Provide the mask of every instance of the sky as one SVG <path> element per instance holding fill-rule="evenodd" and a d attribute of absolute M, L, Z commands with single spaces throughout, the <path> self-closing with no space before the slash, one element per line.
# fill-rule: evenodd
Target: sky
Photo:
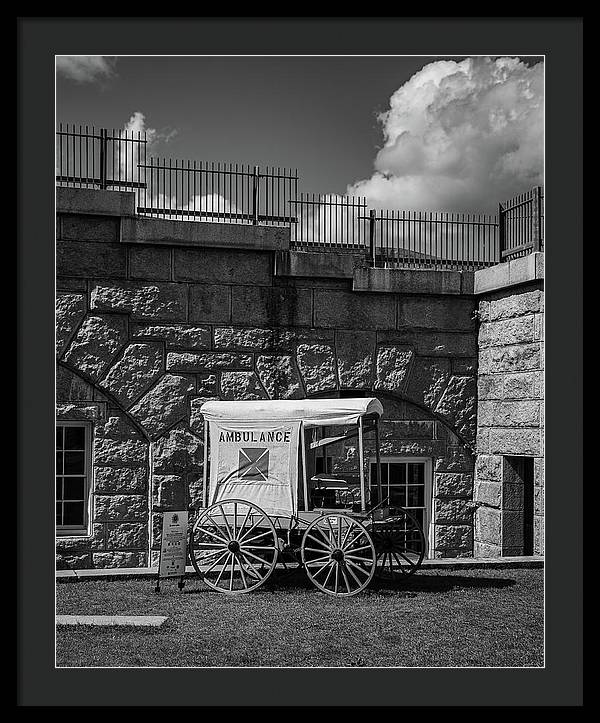
<path fill-rule="evenodd" d="M 543 58 L 528 57 L 332 57 L 84 56 L 57 56 L 56 121 L 119 129 L 150 130 L 153 140 L 150 155 L 175 159 L 230 162 L 298 168 L 301 192 L 366 195 L 370 207 L 495 213 L 498 202 L 543 182 Z"/>

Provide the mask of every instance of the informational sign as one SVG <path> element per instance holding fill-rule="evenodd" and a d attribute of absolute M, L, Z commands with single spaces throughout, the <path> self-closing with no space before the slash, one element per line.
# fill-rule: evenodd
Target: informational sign
<path fill-rule="evenodd" d="M 159 580 L 163 578 L 181 577 L 185 576 L 187 540 L 188 511 L 172 511 L 163 513 L 163 523 L 158 576 Z"/>
<path fill-rule="evenodd" d="M 252 422 L 243 423 L 210 421 L 211 454 L 210 485 L 212 492 L 211 503 L 236 498 L 255 503 L 269 515 L 293 515 L 297 508 L 299 422 L 270 423 Z"/>

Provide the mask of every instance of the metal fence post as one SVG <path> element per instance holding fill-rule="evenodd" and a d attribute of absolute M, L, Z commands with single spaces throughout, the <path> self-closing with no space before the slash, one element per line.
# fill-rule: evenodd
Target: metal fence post
<path fill-rule="evenodd" d="M 107 189 L 107 137 L 108 133 L 107 129 L 100 129 L 100 169 L 99 167 L 100 175 L 100 189 Z"/>
<path fill-rule="evenodd" d="M 499 251 L 497 262 L 498 263 L 502 262 L 505 243 L 505 227 L 504 210 L 500 202 L 498 205 L 498 229 Z"/>
<path fill-rule="evenodd" d="M 259 191 L 259 167 L 254 165 L 253 178 L 252 213 L 252 221 L 253 225 L 258 225 L 258 213 Z"/>
<path fill-rule="evenodd" d="M 533 221 L 532 227 L 533 237 L 532 241 L 533 245 L 532 251 L 536 252 L 540 251 L 541 245 L 541 230 L 542 226 L 541 221 L 541 186 L 537 186 L 532 189 L 532 199 L 533 207 L 532 211 Z"/>
<path fill-rule="evenodd" d="M 369 210 L 369 255 L 372 262 L 372 266 L 376 268 L 376 260 L 375 237 L 375 232 L 376 214 L 375 210 Z"/>

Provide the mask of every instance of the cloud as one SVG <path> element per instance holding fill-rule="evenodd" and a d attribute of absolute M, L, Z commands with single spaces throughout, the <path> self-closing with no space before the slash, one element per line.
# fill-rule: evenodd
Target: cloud
<path fill-rule="evenodd" d="M 159 131 L 154 128 L 147 126 L 145 114 L 139 111 L 135 111 L 124 125 L 120 133 L 120 138 L 137 138 L 137 134 L 146 139 L 146 159 L 149 160 L 149 156 L 157 151 L 158 144 L 170 142 L 177 134 L 177 129 L 167 129 L 163 131 Z M 138 144 L 123 143 L 119 157 L 121 169 L 121 177 L 132 181 L 139 158 Z"/>
<path fill-rule="evenodd" d="M 114 69 L 116 62 L 116 58 L 111 58 L 107 56 L 56 56 L 56 68 L 57 74 L 60 74 L 69 79 L 79 83 L 93 82 L 111 77 L 114 73 Z"/>
<path fill-rule="evenodd" d="M 139 111 L 135 111 L 131 116 L 129 120 L 124 126 L 120 136 L 124 137 L 129 133 L 145 133 L 148 150 L 156 150 L 156 146 L 160 143 L 169 143 L 178 133 L 177 129 L 169 128 L 159 131 L 154 128 L 148 127 L 146 123 L 146 118 L 145 114 Z"/>
<path fill-rule="evenodd" d="M 379 116 L 385 142 L 374 161 L 375 170 L 371 178 L 355 182 L 348 187 L 348 193 L 366 197 L 370 206 L 422 210 L 477 212 L 495 212 L 498 203 L 543 182 L 543 62 L 529 67 L 517 58 L 467 58 L 462 61 L 436 61 L 425 66 L 392 94 L 389 109 Z"/>
<path fill-rule="evenodd" d="M 124 125 L 124 126 L 121 132 L 121 137 L 127 137 L 132 133 L 145 133 L 148 144 L 154 143 L 156 141 L 157 133 L 156 129 L 148 127 L 146 124 L 146 117 L 141 111 L 135 111 Z"/>

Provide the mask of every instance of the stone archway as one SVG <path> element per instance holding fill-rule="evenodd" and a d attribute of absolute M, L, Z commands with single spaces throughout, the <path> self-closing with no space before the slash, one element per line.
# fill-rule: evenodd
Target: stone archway
<path fill-rule="evenodd" d="M 430 557 L 462 557 L 473 556 L 473 518 L 475 507 L 473 500 L 474 455 L 470 448 L 451 425 L 429 409 L 399 394 L 377 390 L 360 390 L 359 395 L 378 397 L 384 406 L 384 414 L 380 423 L 380 445 L 382 458 L 426 458 L 431 460 L 431 484 L 430 517 L 431 521 L 430 538 L 431 542 Z M 341 444 L 338 452 L 341 463 L 336 471 L 341 473 L 357 469 L 356 439 Z M 368 474 L 368 458 L 374 456 L 375 451 L 367 437 L 365 448 L 365 474 Z M 310 396 L 318 397 L 338 396 L 338 390 L 329 389 Z"/>
<path fill-rule="evenodd" d="M 90 534 L 81 536 L 58 536 L 56 544 L 57 568 L 144 567 L 148 561 L 148 531 L 150 444 L 146 434 L 116 400 L 105 395 L 92 380 L 61 362 L 57 366 L 56 383 L 57 421 L 85 421 L 93 426 L 91 455 L 93 460 L 89 504 L 91 515 Z"/>
<path fill-rule="evenodd" d="M 92 506 L 93 528 L 91 538 L 59 538 L 57 545 L 61 564 L 101 567 L 134 567 L 157 563 L 161 531 L 161 511 L 187 508 L 201 502 L 203 451 L 202 433 L 196 434 L 192 429 L 195 420 L 183 415 L 170 426 L 158 426 L 154 420 L 160 421 L 160 406 L 156 410 L 146 398 L 149 423 L 142 427 L 137 417 L 109 392 L 109 385 L 95 382 L 63 361 L 58 364 L 57 381 L 57 419 L 84 419 L 93 423 L 93 469 Z M 161 384 L 162 376 L 150 390 L 150 400 L 170 392 L 169 380 Z M 66 552 L 77 553 L 77 557 L 65 558 Z M 116 363 L 107 376 L 115 375 Z"/>

